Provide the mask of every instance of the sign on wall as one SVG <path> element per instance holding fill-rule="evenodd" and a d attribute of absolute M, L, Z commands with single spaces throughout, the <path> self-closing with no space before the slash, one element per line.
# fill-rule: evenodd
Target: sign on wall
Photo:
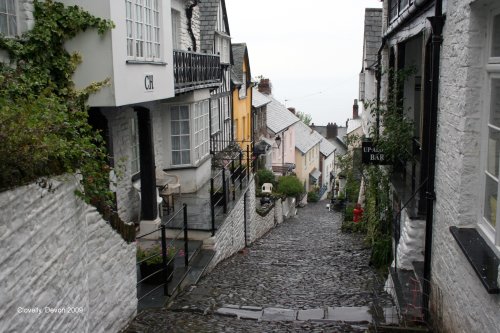
<path fill-rule="evenodd" d="M 384 165 L 391 164 L 385 158 L 384 152 L 375 146 L 374 145 L 372 141 L 363 141 L 362 144 L 362 164 Z"/>
<path fill-rule="evenodd" d="M 148 73 L 144 75 L 144 87 L 147 92 L 151 92 L 154 91 L 154 77 L 152 73 Z"/>

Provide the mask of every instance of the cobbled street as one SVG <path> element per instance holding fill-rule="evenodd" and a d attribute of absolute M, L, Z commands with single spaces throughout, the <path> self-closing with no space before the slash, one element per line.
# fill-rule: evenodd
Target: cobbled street
<path fill-rule="evenodd" d="M 180 294 L 169 309 L 146 310 L 139 314 L 124 332 L 136 332 L 366 332 L 367 323 L 354 325 L 339 321 L 279 320 L 279 316 L 269 320 L 240 319 L 234 315 L 230 316 L 219 309 L 255 309 L 278 308 L 293 310 L 309 310 L 312 315 L 315 311 L 335 307 L 371 307 L 376 293 L 379 305 L 391 306 L 389 298 L 382 290 L 383 281 L 369 264 L 370 251 L 363 243 L 363 235 L 340 233 L 341 213 L 326 210 L 326 201 L 306 205 L 298 211 L 298 215 L 285 221 L 244 251 L 219 264 L 212 272 L 201 279 L 199 283 Z"/>

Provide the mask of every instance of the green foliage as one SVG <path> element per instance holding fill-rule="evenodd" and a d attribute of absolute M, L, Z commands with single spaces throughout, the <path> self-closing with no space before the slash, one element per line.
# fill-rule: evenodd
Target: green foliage
<path fill-rule="evenodd" d="M 283 176 L 279 178 L 278 183 L 278 192 L 279 192 L 288 197 L 295 197 L 300 195 L 304 193 L 304 189 L 302 184 L 299 179 L 295 176 L 291 176 L 289 175 L 287 176 Z"/>
<path fill-rule="evenodd" d="M 312 116 L 303 112 L 297 111 L 296 114 L 297 117 L 305 124 L 309 126 L 310 125 L 312 120 Z"/>
<path fill-rule="evenodd" d="M 408 78 L 415 74 L 415 68 L 410 69 L 390 70 L 383 74 L 389 76 L 390 84 L 389 96 L 387 102 L 379 102 L 378 105 L 376 100 L 369 101 L 365 103 L 365 109 L 369 109 L 373 117 L 380 119 L 380 123 L 381 133 L 377 133 L 377 128 L 373 127 L 371 137 L 374 138 L 374 144 L 383 151 L 386 159 L 393 162 L 398 160 L 402 161 L 406 161 L 410 159 L 412 155 L 412 151 L 413 123 L 407 115 L 411 110 L 404 110 L 404 99 L 402 91 L 404 85 Z"/>
<path fill-rule="evenodd" d="M 270 170 L 266 169 L 262 169 L 257 171 L 256 176 L 258 180 L 258 185 L 261 186 L 265 183 L 271 183 L 275 185 L 276 182 L 274 173 Z"/>
<path fill-rule="evenodd" d="M 310 202 L 318 202 L 319 200 L 319 196 L 317 191 L 312 191 L 308 192 L 308 194 L 307 201 Z"/>
<path fill-rule="evenodd" d="M 16 39 L 0 36 L 0 48 L 8 52 L 11 64 L 0 64 L 0 151 L 0 190 L 28 183 L 40 178 L 80 170 L 82 176 L 83 191 L 80 193 L 86 201 L 104 209 L 112 202 L 112 195 L 109 191 L 109 168 L 102 138 L 91 127 L 87 121 L 88 115 L 85 103 L 89 94 L 99 89 L 107 80 L 93 84 L 81 91 L 76 90 L 72 81 L 72 76 L 81 58 L 76 54 L 69 54 L 64 47 L 64 42 L 82 32 L 93 27 L 101 34 L 114 26 L 112 22 L 96 18 L 75 6 L 68 7 L 53 1 L 38 1 L 34 0 L 34 13 L 35 25 L 31 31 Z"/>
<path fill-rule="evenodd" d="M 145 263 L 149 265 L 158 264 L 162 264 L 163 262 L 162 249 L 160 245 L 156 245 L 147 249 L 142 249 L 141 247 L 137 247 L 136 258 L 137 262 L 144 260 Z M 174 258 L 177 252 L 177 248 L 172 245 L 168 246 L 166 250 L 166 255 L 167 262 Z"/>

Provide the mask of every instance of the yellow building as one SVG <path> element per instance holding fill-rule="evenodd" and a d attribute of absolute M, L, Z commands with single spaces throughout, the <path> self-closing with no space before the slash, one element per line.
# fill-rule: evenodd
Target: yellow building
<path fill-rule="evenodd" d="M 234 65 L 233 65 L 231 73 L 232 89 L 233 111 L 233 127 L 234 139 L 240 146 L 244 152 L 252 150 L 251 140 L 253 142 L 252 119 L 251 113 L 252 105 L 252 90 L 250 66 L 247 47 L 245 43 L 240 43 L 236 44 L 232 44 L 232 49 Z"/>
<path fill-rule="evenodd" d="M 316 132 L 299 120 L 294 126 L 295 130 L 295 160 L 296 166 L 295 171 L 297 176 L 304 185 L 304 189 L 307 191 L 311 191 L 316 186 L 320 185 L 319 180 L 321 175 L 320 166 L 320 144 L 322 139 L 320 135 L 316 135 Z"/>

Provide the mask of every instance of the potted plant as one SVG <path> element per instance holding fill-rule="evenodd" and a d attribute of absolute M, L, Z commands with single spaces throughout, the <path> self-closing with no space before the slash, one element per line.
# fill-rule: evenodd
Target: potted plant
<path fill-rule="evenodd" d="M 152 284 L 161 284 L 172 279 L 174 267 L 174 263 L 177 250 L 174 246 L 167 246 L 166 254 L 167 270 L 157 272 L 163 268 L 163 259 L 161 246 L 159 244 L 146 249 L 139 247 L 137 249 L 137 262 L 139 263 L 141 275 L 141 279 L 148 277 L 144 282 Z"/>

